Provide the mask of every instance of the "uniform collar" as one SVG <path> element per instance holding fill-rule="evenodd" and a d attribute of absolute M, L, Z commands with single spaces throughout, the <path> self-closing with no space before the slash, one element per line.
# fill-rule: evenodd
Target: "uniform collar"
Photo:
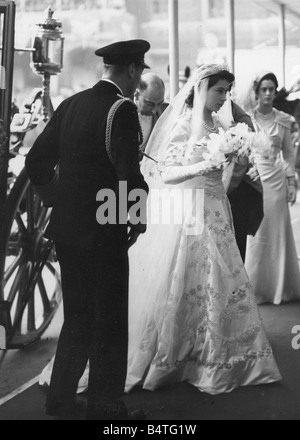
<path fill-rule="evenodd" d="M 111 80 L 107 79 L 101 79 L 101 81 L 107 82 L 113 85 L 118 88 L 118 89 L 120 92 L 123 97 L 124 95 L 124 94 L 122 90 L 116 83 Z"/>

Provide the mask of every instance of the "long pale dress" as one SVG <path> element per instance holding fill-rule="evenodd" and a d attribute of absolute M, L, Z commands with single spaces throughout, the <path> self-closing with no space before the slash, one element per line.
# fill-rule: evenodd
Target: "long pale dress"
<path fill-rule="evenodd" d="M 255 110 L 253 120 L 257 131 L 266 130 L 272 142 L 272 152 L 269 157 L 257 156 L 256 161 L 264 192 L 264 219 L 255 237 L 249 236 L 246 257 L 246 269 L 253 287 L 258 304 L 267 303 L 279 304 L 291 301 L 300 300 L 300 274 L 298 260 L 292 228 L 288 203 L 287 182 L 287 177 L 295 175 L 295 155 L 291 141 L 290 128 L 291 124 L 289 116 L 275 109 L 272 113 L 265 115 Z"/>
<path fill-rule="evenodd" d="M 149 224 L 148 231 L 131 250 L 130 257 L 131 268 L 130 285 L 130 347 L 126 391 L 130 391 L 135 385 L 142 384 L 144 389 L 154 390 L 171 383 L 185 381 L 210 394 L 227 393 L 240 386 L 265 384 L 279 381 L 281 377 L 260 317 L 253 292 L 235 240 L 230 205 L 223 186 L 221 171 L 215 171 L 205 177 L 196 177 L 176 186 L 178 191 L 195 190 L 203 191 L 204 204 L 192 202 L 193 206 L 185 202 L 183 221 L 180 225 L 160 226 Z M 178 152 L 186 150 L 182 165 L 193 164 L 201 160 L 203 151 L 187 146 L 190 133 L 191 114 L 187 113 L 177 124 L 166 160 L 168 165 L 179 165 Z M 191 208 L 198 218 L 202 219 L 193 231 L 192 227 Z"/>

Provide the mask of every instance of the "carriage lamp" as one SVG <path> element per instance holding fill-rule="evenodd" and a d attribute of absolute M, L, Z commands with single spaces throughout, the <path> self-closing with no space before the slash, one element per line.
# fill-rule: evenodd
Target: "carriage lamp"
<path fill-rule="evenodd" d="M 36 25 L 36 32 L 33 38 L 33 49 L 31 67 L 36 74 L 43 75 L 43 106 L 44 120 L 46 123 L 50 115 L 50 80 L 51 76 L 57 75 L 62 72 L 63 65 L 64 39 L 61 22 L 53 18 L 54 11 L 52 9 L 50 5 L 47 11 L 48 16 L 45 21 Z"/>

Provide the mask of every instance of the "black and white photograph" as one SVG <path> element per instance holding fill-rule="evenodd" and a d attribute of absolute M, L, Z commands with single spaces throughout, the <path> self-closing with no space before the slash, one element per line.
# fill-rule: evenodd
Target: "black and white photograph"
<path fill-rule="evenodd" d="M 45 420 L 98 421 L 98 435 L 152 436 L 157 435 L 200 435 L 200 421 L 225 420 L 300 420 L 300 0 L 0 0 L 0 420 Z"/>

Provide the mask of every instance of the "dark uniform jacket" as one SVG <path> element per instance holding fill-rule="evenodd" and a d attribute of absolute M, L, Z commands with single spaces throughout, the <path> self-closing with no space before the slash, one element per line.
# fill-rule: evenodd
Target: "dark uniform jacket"
<path fill-rule="evenodd" d="M 119 181 L 126 181 L 128 186 L 128 192 L 134 189 L 142 189 L 148 192 L 148 187 L 140 173 L 139 162 L 139 123 L 136 106 L 131 102 L 124 102 L 115 116 L 112 128 L 111 148 L 114 161 L 114 166 L 111 162 L 106 151 L 105 140 L 108 113 L 112 106 L 120 97 L 120 90 L 112 83 L 105 81 L 101 81 L 92 88 L 80 93 L 64 101 L 58 108 L 43 133 L 39 136 L 27 157 L 26 166 L 29 176 L 34 185 L 42 188 L 54 180 L 55 168 L 59 164 L 59 173 L 58 186 L 56 190 L 53 210 L 48 228 L 45 236 L 60 243 L 88 248 L 98 245 L 107 244 L 112 241 L 116 243 L 127 239 L 127 226 L 116 224 L 101 225 L 97 223 L 96 213 L 100 203 L 96 201 L 97 193 L 102 189 L 111 189 L 118 195 Z M 145 231 L 145 225 L 137 225 L 141 233 Z"/>
<path fill-rule="evenodd" d="M 147 140 L 143 139 L 143 142 L 141 146 L 140 147 L 140 158 L 139 156 L 140 161 L 142 161 L 144 157 L 142 153 L 144 153 L 146 149 L 148 142 L 151 136 L 151 134 L 158 120 L 166 109 L 168 108 L 169 104 L 165 102 L 164 102 L 161 107 L 159 111 L 152 115 L 151 131 Z"/>

